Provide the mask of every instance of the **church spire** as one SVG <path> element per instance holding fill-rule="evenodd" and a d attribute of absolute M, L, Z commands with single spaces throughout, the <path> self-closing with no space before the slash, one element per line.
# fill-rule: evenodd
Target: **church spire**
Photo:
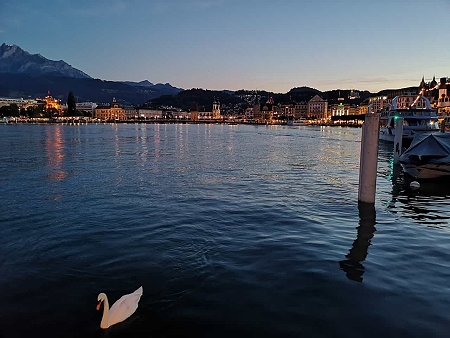
<path fill-rule="evenodd" d="M 419 86 L 419 89 L 425 88 L 426 86 L 424 79 L 424 76 L 423 76 Z"/>
<path fill-rule="evenodd" d="M 429 87 L 431 89 L 435 88 L 437 86 L 437 82 L 435 78 L 435 76 L 433 76 L 433 80 L 430 82 Z"/>

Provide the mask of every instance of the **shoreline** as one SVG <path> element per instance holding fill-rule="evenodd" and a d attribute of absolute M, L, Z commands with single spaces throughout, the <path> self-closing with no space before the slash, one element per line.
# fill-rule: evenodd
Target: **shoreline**
<path fill-rule="evenodd" d="M 0 121 L 1 123 L 6 125 L 21 124 L 52 124 L 73 125 L 96 124 L 214 124 L 237 125 L 255 125 L 286 126 L 296 128 L 300 126 L 288 126 L 287 122 L 270 122 L 248 121 L 205 120 L 196 120 L 164 119 L 142 120 L 108 120 L 102 121 L 87 119 L 49 120 L 41 118 L 41 119 L 9 121 L 8 122 Z M 354 123 L 313 123 L 305 125 L 305 127 L 314 126 L 347 127 L 359 128 L 363 125 Z"/>

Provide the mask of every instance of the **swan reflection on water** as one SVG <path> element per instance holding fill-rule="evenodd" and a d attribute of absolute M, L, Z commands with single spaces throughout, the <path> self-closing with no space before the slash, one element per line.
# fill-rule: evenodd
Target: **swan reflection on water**
<path fill-rule="evenodd" d="M 365 269 L 361 262 L 365 260 L 368 254 L 368 249 L 371 244 L 371 240 L 373 237 L 376 230 L 375 225 L 376 219 L 375 208 L 374 204 L 359 203 L 358 206 L 360 220 L 357 229 L 357 237 L 348 253 L 345 257 L 348 259 L 339 261 L 339 263 L 341 270 L 345 271 L 348 278 L 354 281 L 361 282 L 363 281 L 362 275 L 365 273 Z"/>

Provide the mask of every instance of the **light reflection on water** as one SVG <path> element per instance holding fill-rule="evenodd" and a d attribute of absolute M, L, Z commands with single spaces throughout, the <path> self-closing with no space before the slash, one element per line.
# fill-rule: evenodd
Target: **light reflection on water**
<path fill-rule="evenodd" d="M 419 191 L 409 190 L 409 179 L 392 162 L 392 150 L 380 144 L 376 206 L 357 205 L 360 140 L 360 129 L 321 127 L 286 128 L 278 126 L 176 125 L 106 125 L 81 126 L 0 126 L 4 146 L 0 150 L 0 162 L 3 202 L 0 206 L 0 333 L 6 337 L 25 336 L 46 332 L 45 336 L 97 336 L 100 317 L 94 310 L 97 293 L 104 290 L 112 300 L 142 284 L 145 292 L 134 320 L 108 332 L 112 336 L 263 336 L 357 337 L 363 336 L 446 336 L 450 325 L 448 308 L 450 271 L 450 236 L 445 220 L 450 218 L 448 191 L 443 184 L 423 184 Z M 65 171 L 64 179 L 49 179 L 53 170 Z M 61 308 L 62 300 L 71 306 Z"/>
<path fill-rule="evenodd" d="M 54 128 L 45 128 L 46 136 L 45 140 L 46 152 L 46 157 L 48 161 L 48 166 L 49 172 L 48 177 L 52 180 L 64 180 L 67 176 L 67 172 L 63 170 L 62 166 L 64 159 L 64 147 L 65 149 L 63 131 L 63 127 L 59 125 Z"/>

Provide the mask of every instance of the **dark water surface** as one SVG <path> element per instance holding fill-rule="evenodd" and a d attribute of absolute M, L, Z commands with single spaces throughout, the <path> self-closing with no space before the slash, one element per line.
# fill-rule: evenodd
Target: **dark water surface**
<path fill-rule="evenodd" d="M 408 178 L 392 164 L 392 148 L 380 146 L 376 201 L 374 209 L 357 206 L 361 129 L 274 126 L 102 124 L 77 126 L 57 125 L 0 125 L 0 337 L 168 337 L 179 336 L 202 337 L 258 336 L 299 337 L 450 337 L 450 185 L 444 182 L 424 184 L 418 192 L 410 191 Z M 144 290 L 137 312 L 128 320 L 105 331 L 99 328 L 102 313 L 95 311 L 97 294 L 104 291 L 112 302 L 142 285 Z"/>

